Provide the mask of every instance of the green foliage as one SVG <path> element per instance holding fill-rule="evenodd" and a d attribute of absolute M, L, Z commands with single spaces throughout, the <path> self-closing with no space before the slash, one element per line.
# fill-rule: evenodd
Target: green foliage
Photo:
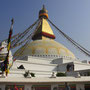
<path fill-rule="evenodd" d="M 90 76 L 90 72 L 87 72 L 87 76 Z"/>
<path fill-rule="evenodd" d="M 35 77 L 35 73 L 30 73 L 32 77 Z"/>
<path fill-rule="evenodd" d="M 24 77 L 26 78 L 29 74 L 33 77 L 35 77 L 35 74 L 33 73 L 29 73 L 29 71 L 27 72 L 25 72 Z"/>
<path fill-rule="evenodd" d="M 55 75 L 58 77 L 66 76 L 66 73 L 59 72 Z"/>
<path fill-rule="evenodd" d="M 28 76 L 28 72 L 25 72 L 24 77 L 27 77 Z"/>

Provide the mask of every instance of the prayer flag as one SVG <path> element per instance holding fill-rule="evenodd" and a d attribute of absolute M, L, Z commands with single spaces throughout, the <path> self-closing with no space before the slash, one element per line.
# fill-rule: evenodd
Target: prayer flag
<path fill-rule="evenodd" d="M 11 27 L 9 32 L 8 43 L 7 48 L 8 52 L 4 62 L 5 69 L 6 77 L 9 72 L 9 66 L 8 68 L 9 64 L 9 52 L 11 44 L 11 39 L 13 27 L 13 18 L 12 21 Z"/>

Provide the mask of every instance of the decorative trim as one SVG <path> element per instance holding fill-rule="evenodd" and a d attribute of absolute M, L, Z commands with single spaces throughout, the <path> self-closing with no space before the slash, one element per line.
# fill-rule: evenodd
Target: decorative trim
<path fill-rule="evenodd" d="M 39 18 L 43 16 L 46 16 L 47 20 L 48 18 L 48 14 L 46 13 L 41 13 L 40 15 L 39 13 Z"/>
<path fill-rule="evenodd" d="M 44 32 L 41 32 L 37 34 L 32 37 L 33 40 L 35 40 L 39 38 L 40 39 L 42 39 L 42 36 L 49 37 L 47 38 L 55 39 L 55 35 L 52 35 L 48 33 Z"/>
<path fill-rule="evenodd" d="M 51 37 L 49 38 L 55 39 L 55 35 L 52 35 L 48 33 L 44 32 L 42 32 L 42 36 L 43 35 L 47 37 Z"/>

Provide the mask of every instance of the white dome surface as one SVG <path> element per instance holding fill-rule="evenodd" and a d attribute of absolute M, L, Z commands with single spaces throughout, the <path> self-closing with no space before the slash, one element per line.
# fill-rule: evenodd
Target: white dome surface
<path fill-rule="evenodd" d="M 36 40 L 29 43 L 22 47 L 18 50 L 15 52 L 15 56 L 39 56 L 39 57 L 41 56 L 45 57 L 43 56 L 64 56 L 68 57 L 75 58 L 74 54 L 69 50 L 61 44 L 53 40 L 47 39 L 49 40 Z M 19 55 L 19 52 L 17 51 L 21 51 L 22 50 L 24 51 Z"/>

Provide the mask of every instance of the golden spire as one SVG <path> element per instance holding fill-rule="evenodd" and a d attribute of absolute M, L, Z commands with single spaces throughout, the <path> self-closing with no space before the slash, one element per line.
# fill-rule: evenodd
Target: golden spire
<path fill-rule="evenodd" d="M 47 21 L 48 17 L 48 11 L 46 10 L 44 4 L 43 7 L 39 12 L 39 19 L 42 21 L 39 23 L 39 27 L 36 33 L 35 34 L 32 39 L 34 40 L 43 39 L 55 39 L 55 36 L 50 26 Z"/>
<path fill-rule="evenodd" d="M 43 18 L 48 19 L 48 12 L 45 8 L 45 6 L 44 4 L 42 10 L 39 11 L 39 18 Z"/>

